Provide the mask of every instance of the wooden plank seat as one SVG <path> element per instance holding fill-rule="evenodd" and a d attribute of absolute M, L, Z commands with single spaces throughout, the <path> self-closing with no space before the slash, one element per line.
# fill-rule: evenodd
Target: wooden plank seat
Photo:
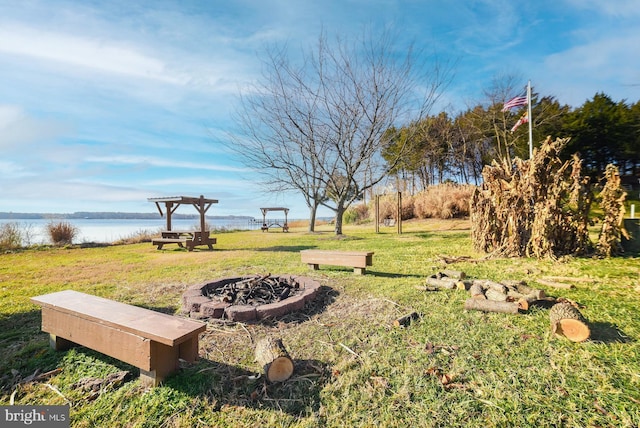
<path fill-rule="evenodd" d="M 190 252 L 193 248 L 193 240 L 188 238 L 153 238 L 152 243 L 153 245 L 157 245 L 157 249 L 160 250 L 166 244 L 178 244 L 178 246 L 182 248 L 186 246 Z"/>
<path fill-rule="evenodd" d="M 120 360 L 139 368 L 141 381 L 145 384 L 156 386 L 170 374 L 179 368 L 179 359 L 194 363 L 198 357 L 198 334 L 206 330 L 206 325 L 198 321 L 173 316 L 95 296 L 70 290 L 65 290 L 31 298 L 32 302 L 42 307 L 42 330 L 49 333 L 51 346 L 57 350 L 64 350 L 75 344 L 84 346 Z"/>
<path fill-rule="evenodd" d="M 367 266 L 372 266 L 372 259 L 374 252 L 341 251 L 327 250 L 304 250 L 300 252 L 301 256 L 302 262 L 308 264 L 311 269 L 318 270 L 320 264 L 334 265 L 338 266 L 353 267 L 354 273 L 364 275 Z"/>

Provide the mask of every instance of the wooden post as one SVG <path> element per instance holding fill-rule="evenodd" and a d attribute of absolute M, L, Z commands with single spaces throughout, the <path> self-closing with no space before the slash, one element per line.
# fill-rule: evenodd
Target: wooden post
<path fill-rule="evenodd" d="M 402 234 L 402 194 L 399 190 L 398 192 L 397 219 L 397 232 L 398 234 Z"/>
<path fill-rule="evenodd" d="M 379 199 L 380 196 L 379 195 L 375 195 L 375 202 L 374 206 L 375 212 L 375 232 L 378 233 L 379 233 Z"/>

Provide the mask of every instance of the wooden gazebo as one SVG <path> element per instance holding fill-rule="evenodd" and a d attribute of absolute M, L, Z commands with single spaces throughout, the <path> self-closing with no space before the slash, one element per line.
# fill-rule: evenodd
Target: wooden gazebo
<path fill-rule="evenodd" d="M 166 213 L 166 230 L 162 231 L 162 236 L 153 240 L 153 245 L 157 245 L 160 250 L 164 244 L 175 243 L 181 247 L 186 246 L 189 251 L 192 251 L 195 246 L 203 245 L 207 245 L 210 250 L 213 250 L 213 246 L 216 242 L 216 238 L 209 237 L 209 230 L 207 230 L 205 221 L 206 213 L 213 203 L 218 203 L 218 200 L 206 198 L 202 194 L 198 197 L 178 196 L 151 198 L 147 200 L 155 203 L 161 216 Z M 200 226 L 199 230 L 176 230 L 172 229 L 171 216 L 180 205 L 194 205 L 200 216 Z M 161 204 L 164 204 L 165 208 L 164 213 Z"/>
<path fill-rule="evenodd" d="M 288 226 L 288 222 L 287 215 L 288 217 L 289 208 L 281 207 L 268 207 L 266 208 L 260 208 L 263 215 L 263 220 L 262 231 L 267 231 L 271 227 L 282 227 L 283 232 L 288 232 L 289 227 Z M 283 211 L 285 217 L 282 225 L 277 221 L 271 221 L 268 223 L 266 216 L 269 211 Z"/>

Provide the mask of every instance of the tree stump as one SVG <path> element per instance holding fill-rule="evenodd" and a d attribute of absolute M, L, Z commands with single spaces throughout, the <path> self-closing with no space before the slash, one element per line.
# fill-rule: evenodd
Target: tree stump
<path fill-rule="evenodd" d="M 283 344 L 281 339 L 268 337 L 257 341 L 255 351 L 255 359 L 264 371 L 266 377 L 269 382 L 281 382 L 286 380 L 293 374 L 294 368 L 294 363 Z"/>
<path fill-rule="evenodd" d="M 590 334 L 590 329 L 586 320 L 579 311 L 579 310 L 569 303 L 558 303 L 553 306 L 550 311 L 551 330 L 554 334 L 565 337 L 574 342 L 582 342 L 589 338 Z"/>

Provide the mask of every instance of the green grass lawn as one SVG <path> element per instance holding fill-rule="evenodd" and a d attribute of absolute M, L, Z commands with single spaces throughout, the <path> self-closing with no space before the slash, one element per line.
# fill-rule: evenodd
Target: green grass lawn
<path fill-rule="evenodd" d="M 485 259 L 472 248 L 467 222 L 405 222 L 402 236 L 385 227 L 376 235 L 372 226 L 345 226 L 345 237 L 337 239 L 327 227 L 313 234 L 294 228 L 290 233 L 250 231 L 220 233 L 214 251 L 186 251 L 170 246 L 159 252 L 150 243 L 92 248 L 30 250 L 0 255 L 0 404 L 69 404 L 72 427 L 342 426 L 395 426 L 640 427 L 640 260 L 636 257 L 604 259 L 564 258 L 559 261 L 524 259 Z M 233 275 L 264 274 L 304 274 L 318 279 L 324 287 L 318 299 L 298 313 L 255 324 L 210 323 L 200 339 L 200 361 L 186 366 L 156 389 L 141 386 L 135 368 L 80 346 L 64 353 L 50 350 L 47 335 L 40 331 L 40 308 L 28 302 L 30 297 L 68 288 L 168 313 L 179 313 L 182 292 L 190 285 Z M 499 280 L 516 279 L 546 290 L 547 294 L 579 301 L 593 333 L 589 341 L 577 344 L 550 334 L 548 310 L 536 308 L 519 315 L 463 311 L 467 293 L 460 290 L 429 292 L 417 290 L 427 276 L 446 268 L 464 271 L 471 278 Z M 296 362 L 296 372 L 287 382 L 267 385 L 254 360 L 254 343 L 266 334 L 279 336 Z M 372 267 L 361 277 L 348 268 L 325 266 L 313 272 L 300 262 L 299 251 L 307 248 L 375 251 Z M 121 384 L 89 392 L 79 386 L 82 378 L 101 378 L 126 369 L 135 376 Z M 565 276 L 586 279 L 571 290 L 548 289 L 535 282 L 544 276 Z M 422 316 L 406 328 L 393 328 L 393 319 L 414 310 Z M 56 373 L 30 381 L 28 377 L 56 369 Z M 442 256 L 459 257 L 462 261 L 446 265 Z"/>

